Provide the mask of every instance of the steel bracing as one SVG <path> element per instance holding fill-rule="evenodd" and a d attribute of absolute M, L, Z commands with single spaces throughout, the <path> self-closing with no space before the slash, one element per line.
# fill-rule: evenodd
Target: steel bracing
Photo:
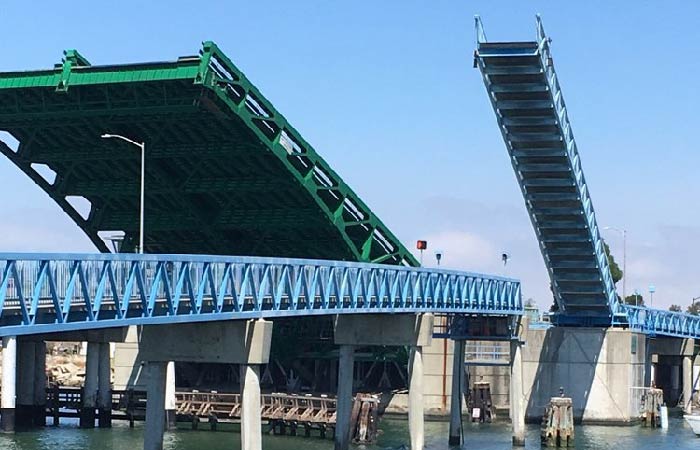
<path fill-rule="evenodd" d="M 10 133 L 20 143 L 16 149 L 8 142 L 0 144 L 0 151 L 37 183 L 81 227 L 100 251 L 109 251 L 101 234 L 126 233 L 121 252 L 133 252 L 138 242 L 139 154 L 127 144 L 99 138 L 104 133 L 121 134 L 146 145 L 145 251 L 151 253 L 228 254 L 344 260 L 417 266 L 417 261 L 359 197 L 347 185 L 213 42 L 205 42 L 199 55 L 182 57 L 176 61 L 104 66 L 93 65 L 75 50 L 66 51 L 62 63 L 49 70 L 0 73 L 0 129 Z"/>
<path fill-rule="evenodd" d="M 689 314 L 625 305 L 624 309 L 627 315 L 627 319 L 629 328 L 649 335 L 667 336 L 685 338 L 692 338 L 696 339 L 700 338 L 700 317 Z"/>
<path fill-rule="evenodd" d="M 537 20 L 536 40 L 528 42 L 488 42 L 480 19 L 476 17 L 477 45 L 474 58 L 475 67 L 480 69 L 530 217 L 550 276 L 552 290 L 559 308 L 556 320 L 558 324 L 586 325 L 609 325 L 625 315 L 620 307 L 596 219 L 588 187 L 585 180 L 578 151 L 550 51 L 550 43 L 538 15 Z"/>
<path fill-rule="evenodd" d="M 521 315 L 523 310 L 519 281 L 500 277 L 455 271 L 321 260 L 187 255 L 85 254 L 0 254 L 0 336 L 44 333 L 145 324 L 158 324 L 272 317 L 376 313 L 387 314 L 428 312 L 500 317 Z"/>
<path fill-rule="evenodd" d="M 488 42 L 479 16 L 475 19 L 477 47 L 474 56 L 474 65 L 480 70 L 530 216 L 550 278 L 553 293 L 559 308 L 554 321 L 559 325 L 592 326 L 620 325 L 649 335 L 700 338 L 700 317 L 687 314 L 625 305 L 620 302 L 614 285 L 571 126 L 550 50 L 550 40 L 545 33 L 541 19 L 537 16 L 535 41 Z"/>

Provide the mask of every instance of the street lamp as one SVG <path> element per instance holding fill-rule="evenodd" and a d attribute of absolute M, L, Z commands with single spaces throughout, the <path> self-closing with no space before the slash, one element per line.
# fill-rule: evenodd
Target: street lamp
<path fill-rule="evenodd" d="M 653 294 L 654 294 L 656 290 L 654 285 L 650 284 L 648 288 L 650 295 L 650 308 L 653 307 Z"/>
<path fill-rule="evenodd" d="M 113 138 L 122 140 L 140 148 L 141 152 L 141 169 L 140 192 L 139 224 L 139 249 L 138 253 L 142 254 L 144 250 L 144 198 L 145 176 L 145 142 L 138 142 L 121 135 L 104 133 L 100 138 L 107 139 Z"/>
<path fill-rule="evenodd" d="M 623 303 L 626 297 L 626 281 L 627 277 L 626 264 L 626 236 L 627 232 L 626 229 L 621 229 L 614 227 L 604 227 L 604 230 L 610 230 L 615 231 L 622 234 L 623 240 L 623 275 L 622 279 L 623 283 Z"/>

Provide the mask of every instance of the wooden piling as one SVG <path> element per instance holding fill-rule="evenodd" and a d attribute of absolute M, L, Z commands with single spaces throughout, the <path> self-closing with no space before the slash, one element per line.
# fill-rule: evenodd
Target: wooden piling
<path fill-rule="evenodd" d="M 478 421 L 482 423 L 485 422 L 490 423 L 495 417 L 492 401 L 489 382 L 477 381 L 479 382 L 474 382 L 469 400 L 469 409 L 472 423 Z"/>
<path fill-rule="evenodd" d="M 653 388 L 648 388 L 642 396 L 641 419 L 644 426 L 649 427 L 660 427 L 661 423 L 661 407 L 663 403 L 663 392 L 661 389 Z"/>
<path fill-rule="evenodd" d="M 357 444 L 371 444 L 375 442 L 377 434 L 377 419 L 378 415 L 379 399 L 372 395 L 359 393 L 355 396 L 352 410 L 353 414 L 351 418 L 351 425 L 352 441 Z"/>
<path fill-rule="evenodd" d="M 571 398 L 565 397 L 552 397 L 549 404 L 546 408 L 543 416 L 541 430 L 541 442 L 543 446 L 550 447 L 574 447 L 574 441 L 573 403 Z"/>

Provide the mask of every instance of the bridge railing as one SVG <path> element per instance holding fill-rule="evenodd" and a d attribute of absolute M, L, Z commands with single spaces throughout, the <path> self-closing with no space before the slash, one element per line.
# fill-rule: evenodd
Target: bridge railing
<path fill-rule="evenodd" d="M 626 305 L 622 307 L 627 314 L 630 329 L 652 335 L 672 336 L 686 338 L 696 338 L 700 337 L 700 317 L 684 313 L 663 310 L 651 309 L 644 307 Z"/>
<path fill-rule="evenodd" d="M 0 335 L 19 334 L 137 324 L 298 315 L 381 312 L 434 312 L 503 315 L 522 314 L 522 304 L 519 280 L 465 272 L 334 261 L 189 255 L 83 254 L 0 254 Z"/>

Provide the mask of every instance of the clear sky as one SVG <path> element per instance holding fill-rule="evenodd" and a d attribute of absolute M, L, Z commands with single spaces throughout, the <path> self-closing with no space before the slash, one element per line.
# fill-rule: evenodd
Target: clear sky
<path fill-rule="evenodd" d="M 445 250 L 444 264 L 449 267 L 511 275 L 522 279 L 524 294 L 547 308 L 551 301 L 544 264 L 478 71 L 471 67 L 474 44 L 473 14 L 481 14 L 489 40 L 534 39 L 536 11 L 542 14 L 546 30 L 553 40 L 552 48 L 600 226 L 615 226 L 628 229 L 628 292 L 656 284 L 654 306 L 687 305 L 693 296 L 700 296 L 700 237 L 697 174 L 700 158 L 697 148 L 700 63 L 696 50 L 700 41 L 700 2 L 582 2 L 357 0 L 350 2 L 316 0 L 274 1 L 66 1 L 59 3 L 4 0 L 0 3 L 0 70 L 37 69 L 59 62 L 64 48 L 76 48 L 94 64 L 173 59 L 198 52 L 202 40 L 215 40 L 270 100 L 404 242 L 412 248 L 417 238 L 430 241 L 426 261 L 432 263 L 434 249 Z M 1 251 L 91 251 L 92 245 L 50 199 L 7 160 L 0 159 Z M 609 230 L 604 233 L 617 259 L 622 261 L 622 238 Z M 503 250 L 513 255 L 506 272 L 499 259 Z"/>

